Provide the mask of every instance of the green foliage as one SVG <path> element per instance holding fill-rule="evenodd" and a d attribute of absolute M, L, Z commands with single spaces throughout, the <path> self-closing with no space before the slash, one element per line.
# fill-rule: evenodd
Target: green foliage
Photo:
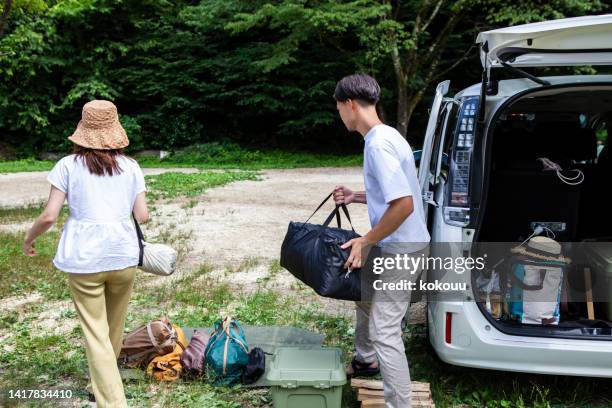
<path fill-rule="evenodd" d="M 277 150 L 261 150 L 245 149 L 234 143 L 223 141 L 195 145 L 171 155 L 161 160 L 148 158 L 140 159 L 141 165 L 148 167 L 176 167 L 221 168 L 260 169 L 271 168 L 323 167 L 338 167 L 359 166 L 362 162 L 362 156 L 358 154 L 349 155 L 315 154 Z"/>
<path fill-rule="evenodd" d="M 337 37 L 352 30 L 361 31 L 370 24 L 379 27 L 375 24 L 389 11 L 389 7 L 374 0 L 341 1 L 286 1 L 275 4 L 267 3 L 253 13 L 237 13 L 234 20 L 227 23 L 225 27 L 235 34 L 250 31 L 254 29 L 266 27 L 277 30 L 282 36 L 278 42 L 270 44 L 268 52 L 263 54 L 261 59 L 255 61 L 255 65 L 264 72 L 269 72 L 296 61 L 296 54 L 300 51 L 302 44 L 316 38 L 332 36 Z"/>
<path fill-rule="evenodd" d="M 376 74 L 383 87 L 382 109 L 394 113 L 397 88 L 391 56 L 395 49 L 408 56 L 427 53 L 438 33 L 445 29 L 445 20 L 461 11 L 463 17 L 445 44 L 440 69 L 449 68 L 470 48 L 476 29 L 610 10 L 601 0 L 508 1 L 460 0 L 443 3 L 438 15 L 419 36 L 412 32 L 422 7 L 432 8 L 434 2 L 396 2 L 372 0 L 178 0 L 15 0 L 4 34 L 0 39 L 0 129 L 3 141 L 17 148 L 21 157 L 30 157 L 42 151 L 68 152 L 70 144 L 65 138 L 72 133 L 80 117 L 82 104 L 93 98 L 107 98 L 117 103 L 122 121 L 132 139 L 131 151 L 147 148 L 178 149 L 182 147 L 228 139 L 249 147 L 298 148 L 329 152 L 360 152 L 359 139 L 349 134 L 339 121 L 332 97 L 336 80 L 358 70 Z M 408 73 L 408 85 L 417 99 L 431 85 L 430 66 L 405 63 L 416 70 Z M 472 48 L 472 58 L 448 73 L 460 86 L 478 80 L 476 53 Z M 408 133 L 421 136 L 427 104 L 418 109 L 416 128 Z M 387 114 L 390 124 L 394 115 Z"/>
<path fill-rule="evenodd" d="M 262 169 L 316 167 L 342 167 L 361 166 L 363 158 L 361 154 L 322 154 L 290 151 L 284 150 L 244 149 L 235 143 L 224 141 L 193 145 L 186 149 L 171 154 L 163 159 L 152 157 L 137 157 L 139 164 L 144 168 L 171 168 L 190 167 L 202 169 Z M 50 170 L 54 166 L 54 161 L 44 160 L 36 160 L 31 158 L 11 161 L 0 161 L 0 173 Z M 133 133 L 138 135 L 139 127 L 130 117 L 123 116 L 121 120 L 126 128 L 133 126 Z M 132 137 L 130 147 L 143 144 L 142 139 Z"/>
<path fill-rule="evenodd" d="M 510 2 L 502 0 L 479 0 L 475 4 L 483 6 L 488 10 L 487 19 L 490 23 L 513 25 L 541 21 L 551 19 L 557 19 L 569 16 L 577 16 L 599 12 L 605 9 L 605 4 L 599 0 L 523 0 Z"/>
<path fill-rule="evenodd" d="M 36 160 L 32 158 L 25 159 L 10 161 L 0 161 L 0 174 L 5 173 L 9 173 L 27 171 L 46 171 L 50 170 L 54 166 L 54 162 L 46 160 Z"/>

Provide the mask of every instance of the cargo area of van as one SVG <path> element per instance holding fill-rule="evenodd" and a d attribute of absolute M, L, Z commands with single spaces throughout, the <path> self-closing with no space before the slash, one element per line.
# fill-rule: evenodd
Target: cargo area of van
<path fill-rule="evenodd" d="M 521 278 L 526 278 L 531 267 L 537 269 L 540 282 L 525 284 L 517 291 L 516 266 L 507 260 L 512 258 L 509 251 L 498 250 L 487 269 L 472 281 L 483 312 L 501 330 L 510 334 L 612 339 L 612 211 L 608 200 L 611 192 L 612 168 L 608 135 L 612 132 L 612 84 L 579 84 L 574 86 L 552 87 L 526 92 L 510 99 L 505 107 L 498 110 L 491 123 L 485 143 L 485 184 L 477 231 L 478 242 L 505 243 L 507 248 L 526 245 L 530 237 L 537 236 L 552 238 L 561 245 L 561 255 L 570 261 L 560 265 L 520 265 Z M 511 290 L 517 297 L 510 307 L 531 308 L 536 311 L 546 307 L 545 302 L 556 302 L 555 319 L 530 320 L 509 310 L 507 299 Z M 528 296 L 552 284 L 549 293 L 558 293 L 558 299 L 534 300 L 529 305 Z"/>

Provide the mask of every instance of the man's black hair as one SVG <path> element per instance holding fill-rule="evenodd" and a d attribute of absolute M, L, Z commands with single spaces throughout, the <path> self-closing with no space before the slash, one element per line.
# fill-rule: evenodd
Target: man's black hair
<path fill-rule="evenodd" d="M 374 78 L 366 74 L 355 74 L 346 76 L 337 83 L 334 93 L 334 99 L 340 102 L 344 102 L 349 99 L 359 101 L 368 105 L 375 105 L 378 101 L 380 97 L 380 86 Z"/>

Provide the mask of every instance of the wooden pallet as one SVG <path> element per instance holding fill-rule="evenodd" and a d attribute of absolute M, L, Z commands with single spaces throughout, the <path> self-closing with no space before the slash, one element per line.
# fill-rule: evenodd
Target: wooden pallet
<path fill-rule="evenodd" d="M 375 380 L 359 379 L 355 378 L 351 380 L 351 387 L 356 389 L 357 393 L 357 400 L 361 402 L 361 408 L 385 408 L 385 405 L 382 381 Z M 413 381 L 411 384 L 412 388 L 412 408 L 435 408 L 435 404 L 432 398 L 429 383 L 417 382 Z"/>

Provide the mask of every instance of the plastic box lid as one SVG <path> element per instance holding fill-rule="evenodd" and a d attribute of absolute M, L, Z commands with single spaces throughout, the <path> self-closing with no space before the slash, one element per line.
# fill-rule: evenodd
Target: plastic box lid
<path fill-rule="evenodd" d="M 266 378 L 270 385 L 286 388 L 296 388 L 302 386 L 309 386 L 321 389 L 344 385 L 347 381 L 343 363 L 341 350 L 337 348 L 307 347 L 282 347 L 277 349 L 272 359 Z"/>

